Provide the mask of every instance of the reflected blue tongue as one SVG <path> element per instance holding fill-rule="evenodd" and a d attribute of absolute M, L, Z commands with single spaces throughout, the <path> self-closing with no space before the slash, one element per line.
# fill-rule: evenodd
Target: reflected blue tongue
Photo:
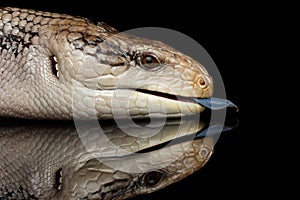
<path fill-rule="evenodd" d="M 212 110 L 217 110 L 224 109 L 228 107 L 232 107 L 236 109 L 237 113 L 239 109 L 237 106 L 230 101 L 229 100 L 218 98 L 212 97 L 210 98 L 196 98 L 194 99 L 195 101 L 203 106 Z"/>

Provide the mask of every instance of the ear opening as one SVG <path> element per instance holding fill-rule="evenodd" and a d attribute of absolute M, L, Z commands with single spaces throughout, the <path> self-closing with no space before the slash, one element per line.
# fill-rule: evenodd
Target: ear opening
<path fill-rule="evenodd" d="M 53 75 L 59 79 L 59 71 L 58 64 L 56 56 L 53 55 L 49 57 L 51 65 L 51 68 Z"/>

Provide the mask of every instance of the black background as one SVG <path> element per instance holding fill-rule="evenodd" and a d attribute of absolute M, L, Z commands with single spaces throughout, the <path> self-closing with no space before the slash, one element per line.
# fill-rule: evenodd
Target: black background
<path fill-rule="evenodd" d="M 249 55 L 249 46 L 251 46 L 251 39 L 258 32 L 255 28 L 255 22 L 251 19 L 251 15 L 255 15 L 255 11 L 246 9 L 247 5 L 237 8 L 233 5 L 227 4 L 204 5 L 192 3 L 186 1 L 165 3 L 150 1 L 133 2 L 133 1 L 112 2 L 91 0 L 71 1 L 56 1 L 52 0 L 34 1 L 0 1 L 0 6 L 11 6 L 29 8 L 46 11 L 62 13 L 86 17 L 96 21 L 103 21 L 121 31 L 139 27 L 162 27 L 176 30 L 189 36 L 202 45 L 211 56 L 218 67 L 223 79 L 226 89 L 227 98 L 239 106 L 240 111 L 237 115 L 240 122 L 239 126 L 227 134 L 222 135 L 215 146 L 215 151 L 210 160 L 203 168 L 189 177 L 158 192 L 133 198 L 136 200 L 140 199 L 163 199 L 175 197 L 182 199 L 202 199 L 219 197 L 223 199 L 231 198 L 242 199 L 246 197 L 256 197 L 259 191 L 265 191 L 264 184 L 268 178 L 268 169 L 261 165 L 258 158 L 265 150 L 256 148 L 258 142 L 256 137 L 257 131 L 251 132 L 251 124 L 245 120 L 247 107 L 242 94 L 252 91 L 247 86 L 247 81 L 253 81 L 248 78 L 254 67 L 250 69 L 246 67 L 251 65 L 253 54 Z M 266 174 L 258 177 L 256 171 Z"/>

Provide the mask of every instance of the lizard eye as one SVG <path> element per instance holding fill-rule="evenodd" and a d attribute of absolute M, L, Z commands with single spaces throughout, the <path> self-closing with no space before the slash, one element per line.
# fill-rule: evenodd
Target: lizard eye
<path fill-rule="evenodd" d="M 149 187 L 153 187 L 160 183 L 162 179 L 163 175 L 163 173 L 157 171 L 154 171 L 150 172 L 144 175 L 142 181 L 144 186 Z"/>
<path fill-rule="evenodd" d="M 138 58 L 138 62 L 140 66 L 147 70 L 154 70 L 161 66 L 159 59 L 153 54 L 149 53 L 145 53 L 141 54 Z"/>

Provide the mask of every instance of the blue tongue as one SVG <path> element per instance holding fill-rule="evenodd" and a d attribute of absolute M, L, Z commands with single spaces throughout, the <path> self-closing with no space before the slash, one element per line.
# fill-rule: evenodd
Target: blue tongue
<path fill-rule="evenodd" d="M 236 109 L 237 113 L 239 109 L 237 106 L 230 101 L 229 100 L 218 98 L 212 97 L 210 98 L 196 98 L 194 99 L 195 101 L 203 106 L 212 110 L 217 110 L 224 109 L 228 107 L 232 107 Z"/>

